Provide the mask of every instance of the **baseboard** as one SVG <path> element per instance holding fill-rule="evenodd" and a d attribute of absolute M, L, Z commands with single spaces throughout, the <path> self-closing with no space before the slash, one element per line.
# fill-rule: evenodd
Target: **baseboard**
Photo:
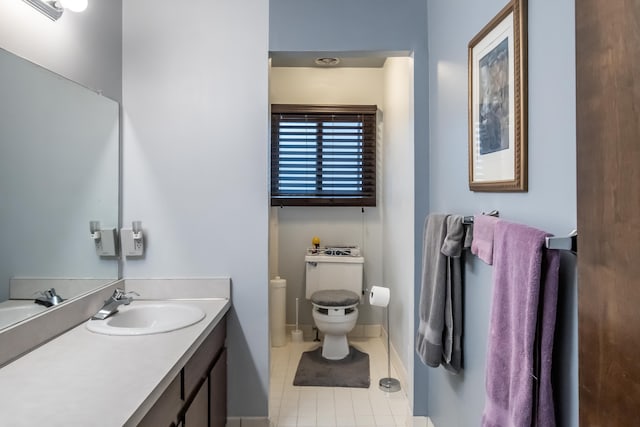
<path fill-rule="evenodd" d="M 391 364 L 395 370 L 402 388 L 402 392 L 406 395 L 410 403 L 412 410 L 413 408 L 413 404 L 412 387 L 408 380 L 408 375 L 399 355 L 392 344 L 390 345 L 391 357 Z M 382 329 L 382 339 L 386 344 L 387 337 L 387 333 L 385 329 Z"/>

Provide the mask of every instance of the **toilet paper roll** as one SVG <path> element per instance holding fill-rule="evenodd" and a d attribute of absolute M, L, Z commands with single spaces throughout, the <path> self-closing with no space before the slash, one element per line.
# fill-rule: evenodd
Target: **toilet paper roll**
<path fill-rule="evenodd" d="M 370 293 L 370 304 L 374 306 L 386 307 L 388 305 L 390 298 L 390 289 L 385 287 L 373 286 Z"/>

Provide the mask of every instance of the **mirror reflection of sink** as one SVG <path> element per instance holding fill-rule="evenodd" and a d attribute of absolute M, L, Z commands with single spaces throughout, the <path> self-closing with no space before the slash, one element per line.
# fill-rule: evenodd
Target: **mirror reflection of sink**
<path fill-rule="evenodd" d="M 88 330 L 95 333 L 110 335 L 147 335 L 168 332 L 186 327 L 199 322 L 206 316 L 200 308 L 183 303 L 166 302 L 154 303 L 138 303 L 134 302 L 128 306 L 121 306 L 118 312 L 104 320 L 90 320 L 85 324 Z"/>
<path fill-rule="evenodd" d="M 26 302 L 14 305 L 6 305 L 0 306 L 0 329 L 46 310 L 47 308 L 43 306 L 35 304 L 32 301 Z"/>

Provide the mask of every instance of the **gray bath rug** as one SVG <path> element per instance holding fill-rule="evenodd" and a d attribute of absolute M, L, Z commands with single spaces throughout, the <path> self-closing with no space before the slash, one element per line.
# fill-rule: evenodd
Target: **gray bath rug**
<path fill-rule="evenodd" d="M 369 355 L 350 346 L 349 349 L 349 355 L 343 359 L 335 361 L 322 358 L 322 346 L 316 349 L 311 351 L 304 352 L 301 357 L 293 383 L 296 386 L 315 386 L 338 387 L 346 387 L 369 388 L 370 384 Z"/>

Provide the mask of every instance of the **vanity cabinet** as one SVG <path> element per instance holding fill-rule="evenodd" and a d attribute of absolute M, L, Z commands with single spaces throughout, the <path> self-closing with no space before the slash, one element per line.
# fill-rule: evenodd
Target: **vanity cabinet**
<path fill-rule="evenodd" d="M 208 417 L 209 411 L 209 380 L 206 378 L 199 390 L 195 395 L 191 403 L 184 413 L 184 427 L 209 427 L 209 421 Z"/>
<path fill-rule="evenodd" d="M 221 320 L 196 351 L 138 425 L 144 427 L 180 426 L 185 427 L 224 427 L 226 423 L 226 414 L 227 364 L 225 343 L 226 335 L 226 315 Z"/>

